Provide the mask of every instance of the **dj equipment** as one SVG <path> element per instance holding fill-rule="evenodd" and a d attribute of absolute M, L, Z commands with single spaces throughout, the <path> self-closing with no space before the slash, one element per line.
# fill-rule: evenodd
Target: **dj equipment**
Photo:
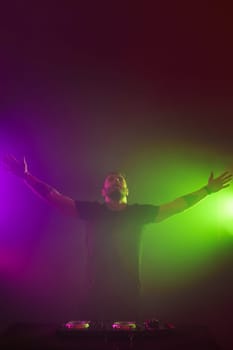
<path fill-rule="evenodd" d="M 154 319 L 139 323 L 131 321 L 95 321 L 71 320 L 61 325 L 47 324 L 28 324 L 20 323 L 9 326 L 0 338 L 0 348 L 6 350 L 14 349 L 37 350 L 41 349 L 64 350 L 74 349 L 87 350 L 138 350 L 142 349 L 171 350 L 220 350 L 215 342 L 211 337 L 206 327 L 200 326 L 192 326 L 175 327 L 171 324 Z"/>

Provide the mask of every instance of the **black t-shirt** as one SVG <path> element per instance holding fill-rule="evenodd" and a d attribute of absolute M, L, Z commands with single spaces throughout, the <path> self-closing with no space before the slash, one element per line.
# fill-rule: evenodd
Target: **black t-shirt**
<path fill-rule="evenodd" d="M 95 291 L 100 290 L 109 290 L 112 294 L 116 289 L 118 294 L 128 292 L 137 291 L 140 285 L 139 280 L 139 248 L 142 229 L 145 224 L 153 223 L 158 212 L 158 206 L 137 204 L 127 205 L 122 211 L 114 211 L 109 209 L 105 203 L 80 201 L 76 201 L 76 206 L 81 219 L 86 221 L 87 265 L 87 273 L 91 289 Z"/>

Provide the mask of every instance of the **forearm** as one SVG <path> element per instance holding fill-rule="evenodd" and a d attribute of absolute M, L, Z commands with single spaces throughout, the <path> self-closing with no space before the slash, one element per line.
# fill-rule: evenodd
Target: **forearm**
<path fill-rule="evenodd" d="M 52 192 L 56 191 L 53 187 L 40 180 L 28 172 L 26 172 L 23 178 L 28 187 L 35 193 L 42 198 L 48 200 L 49 197 Z"/>
<path fill-rule="evenodd" d="M 203 199 L 208 195 L 211 193 L 211 192 L 208 187 L 209 186 L 205 186 L 200 189 L 196 191 L 189 194 L 185 195 L 181 197 L 176 200 L 178 202 L 180 202 L 181 212 L 183 206 L 183 210 L 184 210 L 194 205 Z"/>
<path fill-rule="evenodd" d="M 200 189 L 196 191 L 186 195 L 180 197 L 166 204 L 160 206 L 159 212 L 156 218 L 156 222 L 159 222 L 164 220 L 173 215 L 180 213 L 196 204 L 206 197 L 207 195 L 211 193 L 207 186 L 205 186 Z"/>
<path fill-rule="evenodd" d="M 23 161 L 19 161 L 11 155 L 9 155 L 4 158 L 4 162 L 7 169 L 24 181 L 31 190 L 37 195 L 59 210 L 66 215 L 77 217 L 78 215 L 76 207 L 75 202 L 72 198 L 61 193 L 51 186 L 29 173 L 27 163 L 24 156 Z"/>
<path fill-rule="evenodd" d="M 28 187 L 35 193 L 40 197 L 44 199 L 50 204 L 55 207 L 59 210 L 64 214 L 69 216 L 76 217 L 78 216 L 74 200 L 71 198 L 62 194 L 54 188 L 46 183 L 40 180 L 28 172 L 26 172 L 23 177 L 24 180 Z"/>

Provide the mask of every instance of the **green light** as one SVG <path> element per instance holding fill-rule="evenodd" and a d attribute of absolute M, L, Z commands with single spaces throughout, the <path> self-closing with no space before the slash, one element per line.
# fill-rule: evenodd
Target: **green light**
<path fill-rule="evenodd" d="M 233 234 L 233 184 L 220 192 L 209 195 L 193 207 L 158 224 L 153 224 L 145 226 L 141 242 L 140 271 L 142 290 L 142 294 L 147 295 L 168 294 L 170 295 L 193 285 L 210 273 L 212 266 L 214 269 L 214 261 L 216 252 L 219 248 L 223 236 L 229 233 Z M 150 143 L 146 142 L 144 148 L 139 147 L 135 153 L 135 158 L 131 158 L 127 161 L 130 165 L 126 171 L 130 180 L 129 187 L 129 203 L 142 203 L 161 204 L 166 203 L 178 197 L 192 192 L 206 185 L 211 171 L 214 170 L 214 176 L 218 176 L 223 170 L 231 170 L 232 154 L 227 155 L 220 150 L 196 143 L 192 145 L 191 139 L 175 143 L 173 139 L 170 144 L 165 138 L 164 141 L 156 140 Z"/>
<path fill-rule="evenodd" d="M 217 205 L 218 211 L 218 223 L 219 227 L 228 233 L 233 234 L 233 196 L 232 191 L 226 190 L 226 192 L 222 194 L 218 202 L 218 207 Z"/>
<path fill-rule="evenodd" d="M 208 196 L 193 207 L 158 224 L 147 225 L 144 230 L 141 243 L 141 263 L 140 270 L 142 281 L 143 293 L 154 289 L 163 293 L 188 286 L 210 271 L 212 258 L 217 247 L 223 230 L 230 230 L 233 234 L 233 196 L 228 188 L 222 191 Z M 136 159 L 130 161 L 133 171 L 131 179 L 129 200 L 133 202 L 143 203 L 160 204 L 168 202 L 178 197 L 196 190 L 206 185 L 211 171 L 214 170 L 214 176 L 218 176 L 223 171 L 228 168 L 226 165 L 228 161 L 227 157 L 223 155 L 216 157 L 216 150 L 211 150 L 204 147 L 193 147 L 189 144 L 168 146 L 161 143 L 154 148 L 138 151 Z"/>
<path fill-rule="evenodd" d="M 223 203 L 222 209 L 224 213 L 223 215 L 230 218 L 233 218 L 233 197 L 230 197 L 225 199 L 225 203 Z"/>

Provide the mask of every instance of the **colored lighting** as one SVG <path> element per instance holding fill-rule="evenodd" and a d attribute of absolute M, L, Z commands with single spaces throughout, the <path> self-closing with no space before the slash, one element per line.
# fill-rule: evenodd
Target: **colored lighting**
<path fill-rule="evenodd" d="M 136 323 L 134 322 L 121 321 L 117 321 L 113 323 L 112 328 L 116 330 L 132 330 L 136 329 Z"/>
<path fill-rule="evenodd" d="M 91 326 L 90 325 L 89 321 L 85 321 L 74 320 L 70 321 L 65 324 L 65 328 L 69 329 L 70 330 L 82 330 L 87 329 Z"/>

